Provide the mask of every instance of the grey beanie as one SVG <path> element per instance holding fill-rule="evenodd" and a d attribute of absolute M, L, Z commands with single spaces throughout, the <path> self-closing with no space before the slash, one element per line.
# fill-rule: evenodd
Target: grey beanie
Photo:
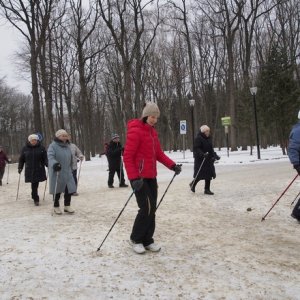
<path fill-rule="evenodd" d="M 160 115 L 160 111 L 156 103 L 152 102 L 146 102 L 146 104 L 143 110 L 142 114 L 142 118 L 149 116 L 159 117 Z"/>
<path fill-rule="evenodd" d="M 118 134 L 117 134 L 112 134 L 111 140 L 113 140 L 120 137 L 119 136 Z"/>

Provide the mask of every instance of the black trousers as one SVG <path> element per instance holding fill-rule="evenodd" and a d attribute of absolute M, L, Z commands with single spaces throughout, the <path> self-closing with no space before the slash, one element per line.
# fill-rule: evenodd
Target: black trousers
<path fill-rule="evenodd" d="M 131 235 L 130 237 L 133 242 L 137 243 L 141 243 L 146 246 L 154 242 L 153 237 L 155 229 L 155 216 L 157 201 L 157 182 L 156 178 L 152 179 L 144 179 L 144 183 L 142 189 L 139 191 L 135 192 L 136 199 L 139 209 L 138 213 L 135 219 Z"/>
<path fill-rule="evenodd" d="M 206 190 L 210 190 L 210 186 L 211 180 L 207 179 L 205 179 L 205 185 L 204 189 Z M 199 179 L 195 179 L 194 183 L 193 184 L 194 187 L 196 187 L 197 183 L 201 180 Z"/>
<path fill-rule="evenodd" d="M 4 175 L 5 170 L 5 166 L 1 167 L 0 168 L 0 180 L 2 180 Z"/>
<path fill-rule="evenodd" d="M 32 189 L 31 195 L 33 200 L 35 201 L 39 201 L 38 191 L 39 183 L 40 182 L 33 182 L 35 183 L 31 183 L 31 191 Z"/>
<path fill-rule="evenodd" d="M 114 176 L 116 172 L 119 179 L 120 185 L 123 185 L 125 183 L 124 174 L 123 167 L 122 169 L 118 168 L 109 168 L 109 172 L 108 183 L 109 187 L 111 185 L 113 185 L 114 181 Z"/>
<path fill-rule="evenodd" d="M 66 186 L 64 194 L 64 206 L 70 206 L 71 202 L 71 195 L 73 194 L 69 194 L 68 191 L 67 186 Z M 59 207 L 60 205 L 59 206 L 59 201 L 61 193 L 57 193 L 56 195 L 55 193 L 54 202 L 54 207 Z"/>
<path fill-rule="evenodd" d="M 296 205 L 295 206 L 292 212 L 292 213 L 300 222 L 300 198 L 299 198 Z"/>

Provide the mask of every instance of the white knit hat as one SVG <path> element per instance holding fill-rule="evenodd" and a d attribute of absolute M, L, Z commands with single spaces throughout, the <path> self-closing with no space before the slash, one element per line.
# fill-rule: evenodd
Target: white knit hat
<path fill-rule="evenodd" d="M 206 125 L 202 125 L 200 128 L 200 130 L 202 133 L 208 130 L 210 130 L 210 128 Z"/>
<path fill-rule="evenodd" d="M 299 109 L 298 115 L 298 119 L 300 119 L 300 111 Z"/>
<path fill-rule="evenodd" d="M 33 140 L 37 140 L 38 142 L 39 138 L 37 134 L 32 134 L 28 136 L 28 140 L 29 142 Z"/>
<path fill-rule="evenodd" d="M 55 134 L 56 137 L 58 137 L 62 135 L 68 135 L 67 131 L 63 129 L 59 129 Z"/>
<path fill-rule="evenodd" d="M 160 115 L 160 111 L 156 103 L 152 102 L 146 102 L 146 104 L 143 110 L 142 114 L 142 118 L 149 116 L 159 117 Z"/>

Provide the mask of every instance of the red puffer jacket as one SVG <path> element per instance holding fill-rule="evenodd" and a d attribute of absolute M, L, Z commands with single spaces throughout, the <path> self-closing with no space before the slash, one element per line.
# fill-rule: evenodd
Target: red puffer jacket
<path fill-rule="evenodd" d="M 129 180 L 135 179 L 140 177 L 143 178 L 154 178 L 157 176 L 157 172 L 156 161 L 158 161 L 170 169 L 175 165 L 175 162 L 173 161 L 165 155 L 161 148 L 157 133 L 155 129 L 147 123 L 143 123 L 141 119 L 134 119 L 129 121 L 127 127 L 128 127 L 127 136 L 124 153 L 124 162 L 126 170 Z"/>

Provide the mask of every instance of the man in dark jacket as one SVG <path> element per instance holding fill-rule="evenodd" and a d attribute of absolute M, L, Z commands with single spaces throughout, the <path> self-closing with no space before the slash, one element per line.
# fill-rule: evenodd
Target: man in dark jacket
<path fill-rule="evenodd" d="M 289 140 L 288 150 L 288 154 L 290 161 L 294 168 L 300 176 L 300 121 L 297 122 L 293 127 L 290 133 Z M 296 219 L 300 222 L 300 197 L 292 212 L 291 216 Z M 298 119 L 300 120 L 300 110 L 298 114 Z"/>
<path fill-rule="evenodd" d="M 119 187 L 127 187 L 129 186 L 125 183 L 123 167 L 122 155 L 123 153 L 123 148 L 120 142 L 119 135 L 117 134 L 113 134 L 110 142 L 108 146 L 106 155 L 108 160 L 109 168 L 108 187 L 110 188 L 114 188 L 113 184 L 114 180 L 114 176 L 116 172 L 118 177 L 119 179 L 119 183 L 120 181 Z"/>
<path fill-rule="evenodd" d="M 34 134 L 29 135 L 27 144 L 23 148 L 21 152 L 19 159 L 18 169 L 18 173 L 21 174 L 25 163 L 25 181 L 26 183 L 30 182 L 32 191 L 31 195 L 35 205 L 38 206 L 39 202 L 38 190 L 39 182 L 43 182 L 47 179 L 46 177 L 45 166 L 48 167 L 47 153 L 45 148 L 40 144 L 38 136 Z"/>
<path fill-rule="evenodd" d="M 2 186 L 2 180 L 4 175 L 6 164 L 6 162 L 9 163 L 9 159 L 8 158 L 3 150 L 2 146 L 0 146 L 0 186 Z"/>
<path fill-rule="evenodd" d="M 210 190 L 211 178 L 216 178 L 216 174 L 214 165 L 214 161 L 221 159 L 214 151 L 210 135 L 210 129 L 207 125 L 203 125 L 200 127 L 200 131 L 195 139 L 193 152 L 194 154 L 194 180 L 190 184 L 191 191 L 195 193 L 195 188 L 197 184 L 200 180 L 205 180 L 204 194 L 211 195 L 215 194 Z"/>

